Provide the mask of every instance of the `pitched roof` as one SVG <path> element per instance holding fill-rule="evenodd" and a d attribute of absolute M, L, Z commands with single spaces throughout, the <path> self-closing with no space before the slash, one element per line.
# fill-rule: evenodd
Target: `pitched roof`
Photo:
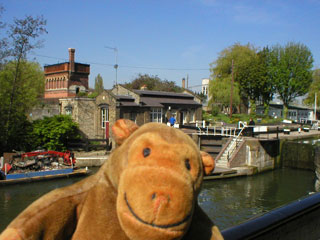
<path fill-rule="evenodd" d="M 162 107 L 165 105 L 183 105 L 196 106 L 200 106 L 202 105 L 193 100 L 193 98 L 189 99 L 185 98 L 161 98 L 153 97 L 155 98 L 147 97 L 141 97 L 140 99 L 141 103 L 145 106 L 156 107 Z"/>
<path fill-rule="evenodd" d="M 141 97 L 146 96 L 151 96 L 166 97 L 183 98 L 189 98 L 193 99 L 193 96 L 189 94 L 182 93 L 170 92 L 159 91 L 141 90 L 133 90 L 133 91 L 141 96 Z"/>
<path fill-rule="evenodd" d="M 124 101 L 126 102 L 120 102 L 120 106 L 127 107 L 138 107 L 141 105 L 139 105 L 134 102 L 130 102 Z"/>

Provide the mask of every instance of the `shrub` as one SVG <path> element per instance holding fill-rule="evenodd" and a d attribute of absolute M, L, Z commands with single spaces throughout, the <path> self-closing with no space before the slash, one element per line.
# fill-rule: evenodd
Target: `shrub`
<path fill-rule="evenodd" d="M 66 115 L 58 115 L 51 117 L 46 117 L 41 120 L 37 120 L 33 122 L 33 135 L 35 140 L 34 144 L 34 148 L 38 147 L 40 146 L 49 150 L 65 151 L 66 149 L 68 138 L 76 139 L 80 137 L 79 131 L 78 124 L 72 121 L 71 117 Z"/>

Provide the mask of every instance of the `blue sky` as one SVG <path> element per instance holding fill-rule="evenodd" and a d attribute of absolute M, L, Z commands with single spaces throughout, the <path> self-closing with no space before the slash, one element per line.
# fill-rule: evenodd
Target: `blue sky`
<path fill-rule="evenodd" d="M 43 15 L 47 22 L 48 34 L 42 37 L 45 41 L 43 48 L 35 50 L 28 58 L 37 60 L 41 65 L 68 61 L 68 47 L 76 48 L 76 62 L 91 64 L 90 87 L 94 87 L 94 80 L 98 73 L 102 74 L 105 88 L 111 88 L 115 80 L 115 71 L 112 66 L 115 62 L 115 51 L 104 47 L 118 47 L 118 83 L 128 82 L 134 79 L 139 73 L 156 75 L 162 79 L 174 81 L 180 86 L 182 77 L 189 77 L 189 86 L 196 86 L 201 84 L 201 79 L 210 77 L 209 64 L 216 60 L 219 52 L 237 42 L 244 44 L 250 43 L 259 48 L 279 44 L 284 45 L 290 41 L 303 43 L 310 48 L 315 60 L 314 67 L 320 67 L 320 35 L 319 31 L 320 21 L 320 0 L 237 0 L 103 0 L 0 0 L 5 9 L 3 20 L 8 23 L 12 22 L 13 18 L 22 18 L 27 15 Z"/>

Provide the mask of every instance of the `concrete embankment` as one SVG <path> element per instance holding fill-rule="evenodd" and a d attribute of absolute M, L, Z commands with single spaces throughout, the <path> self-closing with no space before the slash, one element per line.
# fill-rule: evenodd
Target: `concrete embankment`
<path fill-rule="evenodd" d="M 293 142 L 295 140 L 300 140 L 320 137 L 320 132 L 316 130 L 312 130 L 308 132 L 293 132 L 289 135 L 281 133 L 282 134 L 271 134 L 267 136 L 253 137 L 244 137 L 244 140 L 242 144 L 230 160 L 229 167 L 233 169 L 242 168 L 248 168 L 248 175 L 249 175 L 281 167 L 290 167 L 303 169 L 314 170 L 314 157 L 312 151 L 312 146 L 304 144 Z"/>
<path fill-rule="evenodd" d="M 109 153 L 105 151 L 92 151 L 90 152 L 74 152 L 76 159 L 76 166 L 79 167 L 99 167 L 105 162 L 106 162 L 109 156 Z"/>
<path fill-rule="evenodd" d="M 318 138 L 320 137 L 320 131 L 315 130 L 311 130 L 308 132 L 300 132 L 296 131 L 289 134 L 279 133 L 259 135 L 254 137 L 243 137 L 243 140 L 230 159 L 227 168 L 221 167 L 216 168 L 212 175 L 208 177 L 205 177 L 205 180 L 210 180 L 224 178 L 253 175 L 262 172 L 282 167 L 287 167 L 311 170 L 315 170 L 315 161 L 317 158 L 314 153 L 314 147 L 309 144 L 302 144 L 293 140 L 301 140 L 303 143 L 303 139 Z M 224 147 L 222 147 L 223 152 Z"/>
<path fill-rule="evenodd" d="M 252 175 L 261 172 L 274 169 L 282 166 L 297 167 L 305 165 L 310 169 L 310 165 L 313 165 L 313 159 L 307 160 L 311 158 L 303 157 L 309 154 L 299 150 L 299 154 L 296 154 L 298 148 L 294 148 L 291 152 L 285 142 L 294 140 L 310 138 L 316 137 L 320 137 L 320 131 L 312 130 L 308 132 L 291 132 L 290 135 L 281 133 L 277 134 L 269 134 L 264 136 L 254 137 L 244 137 L 244 141 L 230 161 L 228 169 L 217 168 L 214 173 L 209 179 L 234 177 L 235 176 Z M 98 167 L 108 160 L 109 152 L 103 151 L 92 151 L 90 152 L 75 152 L 75 156 L 77 160 L 76 166 L 81 167 Z M 301 156 L 301 164 L 298 164 L 300 160 L 292 160 L 297 156 Z M 306 161 L 311 161 L 311 163 L 306 163 Z M 231 168 L 233 171 L 229 172 Z"/>

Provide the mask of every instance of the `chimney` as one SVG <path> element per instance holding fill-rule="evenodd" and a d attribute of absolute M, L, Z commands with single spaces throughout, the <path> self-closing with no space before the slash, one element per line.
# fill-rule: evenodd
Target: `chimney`
<path fill-rule="evenodd" d="M 68 69 L 72 72 L 76 71 L 75 70 L 75 50 L 76 49 L 72 48 L 67 49 L 69 50 L 69 57 L 70 69 Z"/>
<path fill-rule="evenodd" d="M 182 88 L 186 89 L 185 88 L 185 78 L 182 78 Z"/>

